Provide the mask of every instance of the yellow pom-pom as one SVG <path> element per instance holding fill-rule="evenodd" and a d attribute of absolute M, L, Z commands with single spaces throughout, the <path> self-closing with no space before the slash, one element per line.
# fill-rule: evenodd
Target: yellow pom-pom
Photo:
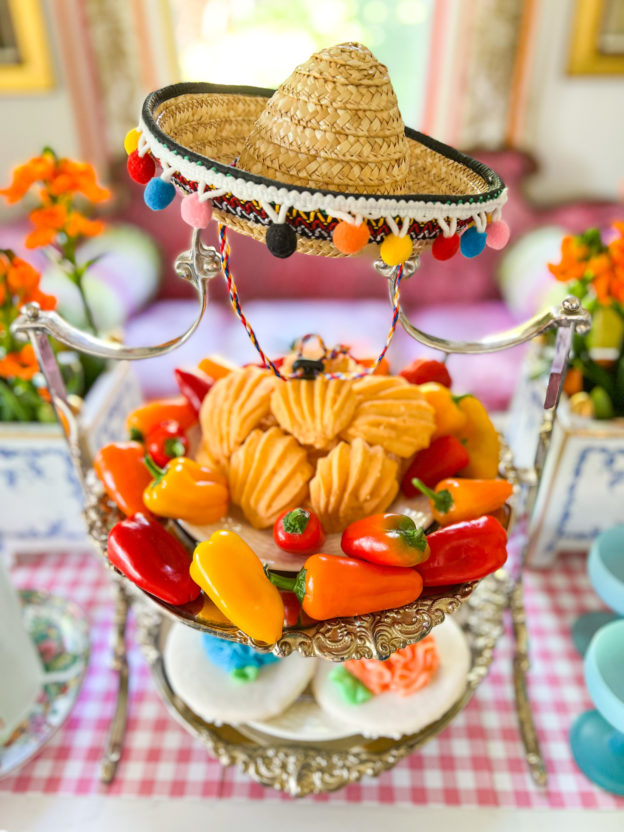
<path fill-rule="evenodd" d="M 138 148 L 138 144 L 140 136 L 140 132 L 136 128 L 132 128 L 126 135 L 124 141 L 124 148 L 127 154 L 129 155 L 134 152 Z"/>
<path fill-rule="evenodd" d="M 391 233 L 382 243 L 379 250 L 380 256 L 384 263 L 389 266 L 397 266 L 404 262 L 411 256 L 413 249 L 413 244 L 411 239 L 407 234 L 403 237 L 399 237 Z"/>

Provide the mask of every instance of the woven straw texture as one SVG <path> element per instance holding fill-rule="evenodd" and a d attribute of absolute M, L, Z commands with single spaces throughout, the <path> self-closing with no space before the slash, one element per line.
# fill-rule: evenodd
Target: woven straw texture
<path fill-rule="evenodd" d="M 436 194 L 458 196 L 476 195 L 488 192 L 489 184 L 475 171 L 405 135 L 405 129 L 387 69 L 364 45 L 348 43 L 323 49 L 298 67 L 270 98 L 242 94 L 188 93 L 166 100 L 153 113 L 157 124 L 174 142 L 212 160 L 244 170 L 281 184 L 352 194 L 366 194 L 379 196 Z M 267 228 L 221 210 L 215 205 L 215 219 L 238 231 L 263 241 Z M 298 252 L 344 257 L 329 241 L 299 238 Z M 416 253 L 432 243 L 426 240 L 415 244 Z"/>

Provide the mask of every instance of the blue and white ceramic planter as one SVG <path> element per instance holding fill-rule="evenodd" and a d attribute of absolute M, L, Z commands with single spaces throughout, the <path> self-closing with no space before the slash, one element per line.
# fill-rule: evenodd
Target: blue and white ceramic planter
<path fill-rule="evenodd" d="M 598 420 L 584 418 L 571 413 L 565 395 L 559 407 L 551 444 L 530 526 L 527 555 L 529 564 L 538 567 L 547 567 L 553 563 L 559 551 L 587 551 L 598 534 L 624 520 L 624 419 Z M 543 411 L 545 379 L 532 380 L 525 375 L 517 388 L 509 415 L 507 435 L 518 468 L 531 467 Z"/>
<path fill-rule="evenodd" d="M 58 424 L 44 424 L 0 423 L 0 549 L 8 553 L 59 550 L 84 547 L 88 539 L 82 515 L 83 494 L 73 469 L 64 437 Z M 81 427 L 91 454 L 108 442 L 125 437 L 125 417 L 141 400 L 139 388 L 129 365 L 121 363 L 100 377 L 86 398 L 81 417 Z"/>

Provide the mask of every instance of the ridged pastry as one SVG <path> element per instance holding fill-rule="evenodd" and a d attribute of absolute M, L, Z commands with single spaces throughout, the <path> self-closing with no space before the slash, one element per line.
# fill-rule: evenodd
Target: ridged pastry
<path fill-rule="evenodd" d="M 358 437 L 371 445 L 379 445 L 388 452 L 404 458 L 410 457 L 419 450 L 428 447 L 435 428 L 434 411 L 416 386 L 397 376 L 378 376 L 370 375 L 353 382 L 353 388 L 358 401 L 354 416 L 348 427 L 341 432 L 341 438 L 351 441 Z"/>
<path fill-rule="evenodd" d="M 371 447 L 357 436 L 352 443 L 341 442 L 325 457 L 319 460 L 314 478 L 310 482 L 310 504 L 317 514 L 325 531 L 331 533 L 342 531 L 349 524 L 366 516 L 385 511 L 398 493 L 397 462 L 389 457 L 380 446 Z"/>
<path fill-rule="evenodd" d="M 200 413 L 200 421 L 205 452 L 216 461 L 221 468 L 226 469 L 230 456 L 242 443 L 254 428 L 270 415 L 270 399 L 275 383 L 275 377 L 267 370 L 251 366 L 230 373 L 216 382 L 203 401 Z"/>
<path fill-rule="evenodd" d="M 256 528 L 265 528 L 273 524 L 278 515 L 284 510 L 299 506 L 307 497 L 309 480 L 314 472 L 307 459 L 306 452 L 293 437 L 286 434 L 279 427 L 273 427 L 266 431 L 254 430 L 230 458 L 229 481 L 232 502 L 241 506 L 247 520 Z"/>
<path fill-rule="evenodd" d="M 290 433 L 301 443 L 321 449 L 329 447 L 336 436 L 347 427 L 353 416 L 357 402 L 353 389 L 353 382 L 346 380 L 330 380 L 318 375 L 314 380 L 293 380 L 286 382 L 278 382 L 271 397 L 271 409 L 281 427 Z"/>

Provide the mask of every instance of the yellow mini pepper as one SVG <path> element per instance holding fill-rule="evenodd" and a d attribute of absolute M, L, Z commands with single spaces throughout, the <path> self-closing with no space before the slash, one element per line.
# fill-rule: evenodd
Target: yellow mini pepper
<path fill-rule="evenodd" d="M 436 382 L 428 382 L 418 386 L 427 401 L 434 409 L 435 424 L 436 428 L 430 440 L 433 441 L 442 436 L 452 434 L 456 435 L 465 426 L 466 416 L 459 408 L 451 391 L 443 385 Z"/>
<path fill-rule="evenodd" d="M 282 635 L 284 616 L 284 605 L 278 590 L 266 576 L 261 561 L 245 541 L 235 533 L 228 530 L 218 530 L 207 540 L 196 547 L 190 569 L 190 576 L 203 590 L 218 608 L 234 625 L 251 638 L 269 644 L 275 643 Z"/>
<path fill-rule="evenodd" d="M 470 461 L 468 465 L 458 473 L 459 477 L 479 479 L 495 479 L 498 475 L 500 456 L 500 441 L 498 433 L 492 422 L 484 405 L 471 394 L 458 400 L 458 406 L 465 419 L 464 425 L 456 434 L 469 453 Z"/>
<path fill-rule="evenodd" d="M 222 475 L 200 465 L 195 461 L 185 457 L 176 457 L 162 469 L 155 464 L 149 455 L 145 455 L 145 463 L 155 479 L 143 492 L 143 504 L 156 516 L 178 519 L 197 525 L 203 525 L 215 522 L 226 514 L 228 507 L 229 494 Z"/>

